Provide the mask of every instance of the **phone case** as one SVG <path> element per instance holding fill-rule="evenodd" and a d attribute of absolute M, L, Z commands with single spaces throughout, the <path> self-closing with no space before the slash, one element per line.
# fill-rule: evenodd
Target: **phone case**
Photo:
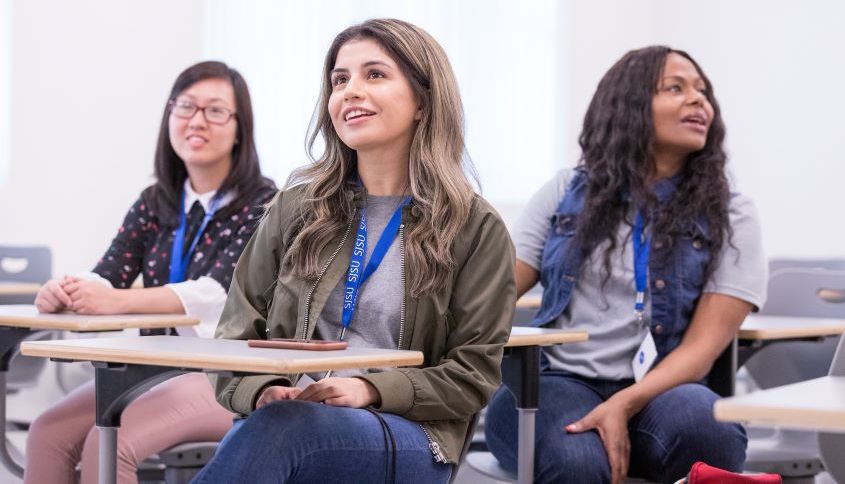
<path fill-rule="evenodd" d="M 344 350 L 348 347 L 347 341 L 339 341 L 317 340 L 313 339 L 309 340 L 274 338 L 269 340 L 252 339 L 248 340 L 248 346 L 253 347 L 288 349 L 319 351 Z"/>

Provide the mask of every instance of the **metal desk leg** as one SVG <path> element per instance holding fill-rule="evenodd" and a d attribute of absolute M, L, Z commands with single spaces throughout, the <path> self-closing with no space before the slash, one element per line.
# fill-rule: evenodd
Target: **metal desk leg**
<path fill-rule="evenodd" d="M 95 369 L 96 409 L 96 422 L 100 436 L 99 459 L 99 484 L 116 484 L 117 440 L 117 432 L 123 410 L 138 396 L 156 384 L 186 372 L 187 371 L 174 368 L 144 365 L 128 365 L 93 362 Z"/>
<path fill-rule="evenodd" d="M 34 332 L 28 328 L 6 327 L 0 328 L 0 393 L 0 434 L 0 462 L 15 476 L 22 478 L 24 473 L 23 467 L 10 455 L 6 433 L 6 407 L 7 375 L 9 368 L 9 363 L 16 351 L 21 341 Z"/>
<path fill-rule="evenodd" d="M 736 374 L 738 368 L 737 363 L 739 358 L 738 349 L 738 342 L 735 337 L 732 342 L 715 361 L 708 375 L 708 387 L 721 397 L 726 397 L 733 396 L 735 392 Z"/>
<path fill-rule="evenodd" d="M 535 441 L 535 419 L 536 409 L 518 408 L 519 416 L 518 453 L 518 483 L 523 484 L 529 484 L 533 482 Z"/>
<path fill-rule="evenodd" d="M 0 438 L 0 460 L 7 470 L 18 477 L 22 478 L 24 473 L 23 467 L 15 461 L 9 453 L 8 442 L 6 435 L 6 395 L 7 385 L 6 381 L 7 371 L 0 371 L 0 391 L 2 391 L 2 395 L 0 395 L 0 427 L 2 434 L 2 438 Z"/>
<path fill-rule="evenodd" d="M 115 483 L 117 470 L 116 468 L 117 456 L 117 427 L 98 427 L 100 441 L 98 452 L 98 478 L 100 483 L 106 482 Z"/>
<path fill-rule="evenodd" d="M 537 346 L 520 347 L 508 348 L 507 353 L 502 365 L 503 381 L 516 398 L 519 422 L 518 445 L 518 468 L 517 477 L 520 484 L 533 484 L 534 468 L 535 440 L 535 418 L 538 407 L 539 393 L 539 372 L 541 348 Z"/>

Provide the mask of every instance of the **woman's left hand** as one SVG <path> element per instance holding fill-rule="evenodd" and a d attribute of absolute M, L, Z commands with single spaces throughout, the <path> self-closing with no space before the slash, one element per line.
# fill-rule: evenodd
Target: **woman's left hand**
<path fill-rule="evenodd" d="M 72 305 L 69 309 L 80 314 L 119 314 L 123 312 L 120 302 L 120 294 L 118 289 L 111 288 L 94 281 L 76 280 L 67 284 L 63 287 L 65 291 L 70 297 L 72 301 Z"/>
<path fill-rule="evenodd" d="M 571 433 L 580 433 L 595 430 L 599 433 L 607 453 L 611 469 L 612 483 L 619 484 L 624 482 L 627 475 L 630 456 L 630 443 L 628 431 L 628 424 L 629 416 L 625 404 L 618 399 L 616 401 L 613 397 L 596 407 L 584 417 L 576 422 L 566 426 L 566 430 Z"/>
<path fill-rule="evenodd" d="M 326 378 L 310 385 L 302 391 L 296 399 L 305 401 L 320 402 L 334 406 L 342 406 L 356 408 L 363 408 L 379 402 L 381 397 L 375 387 L 365 380 L 358 378 Z"/>

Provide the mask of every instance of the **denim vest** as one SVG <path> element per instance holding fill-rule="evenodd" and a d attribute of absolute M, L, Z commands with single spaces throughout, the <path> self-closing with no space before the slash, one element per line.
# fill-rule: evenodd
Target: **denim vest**
<path fill-rule="evenodd" d="M 711 255 L 710 241 L 706 224 L 701 219 L 690 222 L 670 243 L 668 237 L 657 235 L 652 242 L 652 252 L 649 261 L 649 290 L 651 306 L 650 329 L 656 344 L 659 361 L 679 345 L 695 309 L 705 283 L 704 274 Z M 573 242 L 577 218 L 583 208 L 588 189 L 587 176 L 583 169 L 576 169 L 564 196 L 551 220 L 551 224 L 543 250 L 540 274 L 544 290 L 540 309 L 532 322 L 532 326 L 544 326 L 556 320 L 566 308 L 585 259 L 582 248 Z M 674 178 L 659 181 L 653 189 L 661 206 L 672 197 L 678 180 Z M 635 293 L 631 293 L 631 307 L 633 312 Z"/>

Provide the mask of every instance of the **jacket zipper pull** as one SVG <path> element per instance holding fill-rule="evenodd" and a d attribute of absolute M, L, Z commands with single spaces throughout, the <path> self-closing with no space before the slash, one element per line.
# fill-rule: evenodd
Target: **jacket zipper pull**
<path fill-rule="evenodd" d="M 442 452 L 438 443 L 432 440 L 431 439 L 429 446 L 431 451 L 435 458 L 435 462 L 440 463 L 446 463 L 446 459 Z"/>

